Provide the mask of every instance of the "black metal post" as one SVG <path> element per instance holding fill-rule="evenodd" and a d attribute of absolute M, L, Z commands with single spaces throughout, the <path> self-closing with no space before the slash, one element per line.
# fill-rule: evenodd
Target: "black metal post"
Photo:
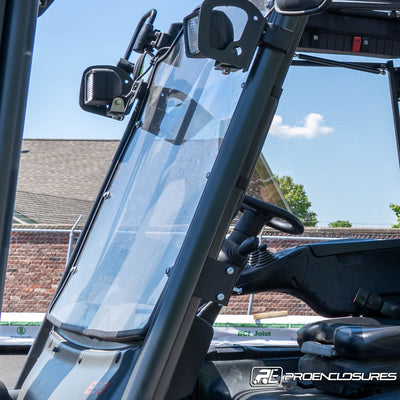
<path fill-rule="evenodd" d="M 389 80 L 391 99 L 392 110 L 394 123 L 395 132 L 397 149 L 398 160 L 400 166 L 400 125 L 399 102 L 399 73 L 398 69 L 394 69 L 393 61 L 389 61 L 387 64 L 387 69 L 389 73 Z"/>
<path fill-rule="evenodd" d="M 38 8 L 38 0 L 6 0 L 5 4 L 3 21 L 0 20 L 0 311 L 2 306 L 5 282 L 13 213 L 22 140 L 22 136 L 32 56 L 33 44 Z"/>

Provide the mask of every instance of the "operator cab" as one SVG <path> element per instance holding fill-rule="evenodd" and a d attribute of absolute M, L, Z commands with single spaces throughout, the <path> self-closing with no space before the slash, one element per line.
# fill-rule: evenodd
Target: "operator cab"
<path fill-rule="evenodd" d="M 400 57 L 399 42 L 380 29 L 387 26 L 389 33 L 399 37 L 397 30 L 399 8 L 397 2 L 333 2 L 325 0 L 276 0 L 275 5 L 243 0 L 208 0 L 165 33 L 154 28 L 156 10 L 151 10 L 141 19 L 125 53 L 116 66 L 98 65 L 87 68 L 83 74 L 79 100 L 83 110 L 119 121 L 130 115 L 128 126 L 64 274 L 13 393 L 4 392 L 4 399 L 168 399 L 317 399 L 334 400 L 355 396 L 379 400 L 397 399 L 400 389 L 398 354 L 400 346 L 400 292 L 398 287 L 400 240 L 367 241 L 357 240 L 307 245 L 274 253 L 260 246 L 259 236 L 265 226 L 294 235 L 303 234 L 304 222 L 289 210 L 245 194 L 278 104 L 286 74 L 296 51 L 352 53 L 392 58 Z M 213 333 L 213 324 L 232 293 L 251 294 L 268 291 L 279 291 L 292 294 L 329 319 L 309 325 L 299 331 L 300 348 L 235 347 L 219 350 L 209 348 Z M 363 62 L 351 63 L 301 55 L 302 64 L 336 66 L 379 74 L 389 72 L 397 140 L 399 136 L 398 102 L 399 97 L 398 74 L 391 62 L 367 64 Z M 387 379 L 329 380 L 330 373 L 385 375 Z M 375 29 L 365 41 L 367 19 Z M 239 212 L 239 219 L 228 233 L 230 223 Z M 130 59 L 133 51 L 140 54 L 135 62 Z M 325 379 L 316 379 L 313 373 L 323 374 Z M 297 379 L 307 373 L 312 379 Z"/>

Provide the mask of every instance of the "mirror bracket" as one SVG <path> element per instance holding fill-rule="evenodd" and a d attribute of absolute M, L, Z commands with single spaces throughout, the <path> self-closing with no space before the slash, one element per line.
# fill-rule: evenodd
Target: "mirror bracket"
<path fill-rule="evenodd" d="M 124 114 L 125 110 L 125 104 L 124 100 L 120 97 L 115 97 L 117 98 L 114 98 L 110 107 L 110 114 Z"/>
<path fill-rule="evenodd" d="M 225 64 L 231 65 L 244 71 L 248 71 L 255 49 L 258 44 L 265 25 L 264 17 L 256 6 L 247 0 L 205 0 L 200 10 L 199 39 L 199 49 L 205 56 Z M 240 39 L 231 43 L 224 49 L 219 49 L 210 46 L 210 32 L 213 8 L 227 6 L 239 8 L 246 12 L 248 19 Z"/>
<path fill-rule="evenodd" d="M 186 53 L 188 57 L 204 57 L 216 60 L 218 66 L 222 66 L 221 70 L 233 69 L 247 71 L 253 58 L 254 52 L 260 40 L 265 25 L 265 21 L 261 12 L 254 4 L 247 0 L 205 0 L 199 9 L 184 19 L 184 26 Z M 227 45 L 220 48 L 216 46 L 213 42 L 215 35 L 215 15 L 222 12 L 215 10 L 218 7 L 232 7 L 240 9 L 247 14 L 247 22 L 239 39 L 230 41 Z M 189 47 L 193 46 L 193 42 L 197 42 L 198 52 L 191 54 Z M 198 19 L 198 28 L 191 30 L 191 22 Z M 216 32 L 222 35 L 224 32 Z"/>

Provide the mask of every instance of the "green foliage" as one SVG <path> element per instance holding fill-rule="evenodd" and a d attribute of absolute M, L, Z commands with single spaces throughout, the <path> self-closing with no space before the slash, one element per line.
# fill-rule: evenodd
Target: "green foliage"
<path fill-rule="evenodd" d="M 395 212 L 397 219 L 397 224 L 393 225 L 392 224 L 392 228 L 400 228 L 400 206 L 392 203 L 388 206 Z"/>
<path fill-rule="evenodd" d="M 329 223 L 328 226 L 334 228 L 348 228 L 352 227 L 352 225 L 349 221 L 337 220 L 337 221 Z"/>
<path fill-rule="evenodd" d="M 292 177 L 284 175 L 280 177 L 278 176 L 275 177 L 280 186 L 283 194 L 293 213 L 303 222 L 305 226 L 315 226 L 318 222 L 316 213 L 310 210 L 311 204 L 308 198 L 302 184 L 298 184 L 293 181 Z"/>

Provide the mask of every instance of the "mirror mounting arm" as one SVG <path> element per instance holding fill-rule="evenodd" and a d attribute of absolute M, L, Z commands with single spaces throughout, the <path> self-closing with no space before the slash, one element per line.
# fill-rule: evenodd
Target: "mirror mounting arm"
<path fill-rule="evenodd" d="M 151 25 L 153 24 L 157 14 L 157 11 L 154 9 L 152 9 L 142 16 L 142 17 L 137 26 L 129 44 L 125 54 L 123 58 L 126 60 L 129 60 L 140 33 L 146 22 Z"/>
<path fill-rule="evenodd" d="M 122 58 L 120 58 L 119 63 L 118 61 L 117 67 L 122 69 L 124 70 L 129 74 L 133 73 L 135 66 L 135 64 L 130 62 L 129 60 Z"/>

